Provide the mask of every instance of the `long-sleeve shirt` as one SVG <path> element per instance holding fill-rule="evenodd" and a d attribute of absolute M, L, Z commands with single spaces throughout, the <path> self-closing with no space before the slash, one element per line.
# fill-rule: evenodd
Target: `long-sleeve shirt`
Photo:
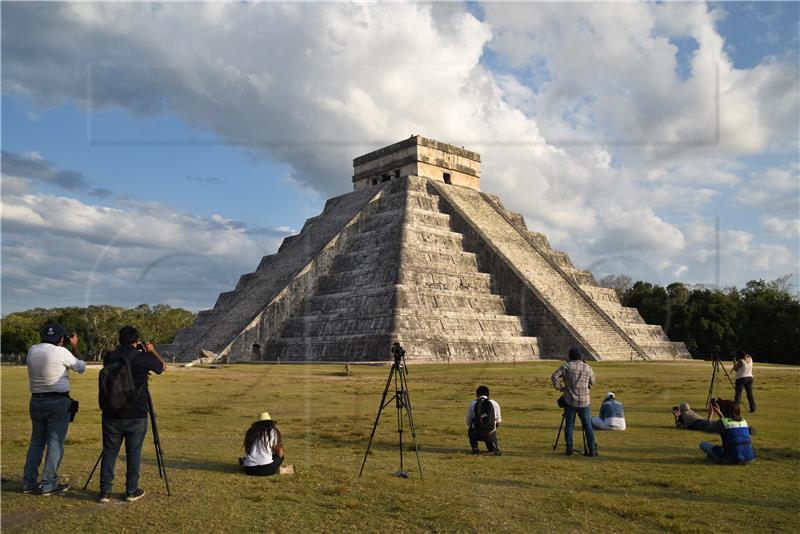
<path fill-rule="evenodd" d="M 590 405 L 590 394 L 589 389 L 595 382 L 595 377 L 592 368 L 587 364 L 580 360 L 572 360 L 562 364 L 551 376 L 551 380 L 554 388 L 564 393 L 564 399 L 568 405 L 577 408 L 585 407 Z"/>

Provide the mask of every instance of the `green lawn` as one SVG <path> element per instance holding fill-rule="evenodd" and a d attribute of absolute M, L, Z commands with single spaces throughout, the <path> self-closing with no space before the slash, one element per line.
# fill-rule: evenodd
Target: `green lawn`
<path fill-rule="evenodd" d="M 783 366 L 756 366 L 756 394 L 761 408 L 747 420 L 758 429 L 754 441 L 759 460 L 748 466 L 716 466 L 706 461 L 696 444 L 715 436 L 674 429 L 670 408 L 683 400 L 702 406 L 708 390 L 711 368 L 708 362 L 642 363 L 597 363 L 593 403 L 595 414 L 606 391 L 614 391 L 626 407 L 627 432 L 598 433 L 600 458 L 567 457 L 551 448 L 561 418 L 549 377 L 559 362 L 548 361 L 525 364 L 412 365 L 408 379 L 425 477 L 420 481 L 413 452 L 406 457 L 411 479 L 393 478 L 399 464 L 394 406 L 385 411 L 362 479 L 357 476 L 389 367 L 353 366 L 354 377 L 341 376 L 341 366 L 305 365 L 232 365 L 219 369 L 173 368 L 150 381 L 173 495 L 169 498 L 158 475 L 151 435 L 145 444 L 142 481 L 147 497 L 129 505 L 119 499 L 124 489 L 124 462 L 118 461 L 114 500 L 106 505 L 94 502 L 98 488 L 98 473 L 87 491 L 80 490 L 100 452 L 100 416 L 96 400 L 97 368 L 73 377 L 73 396 L 81 402 L 81 410 L 70 429 L 62 471 L 75 487 L 64 496 L 44 497 L 21 494 L 21 474 L 30 431 L 26 369 L 18 366 L 2 366 L 2 530 L 49 532 L 189 532 L 311 532 L 646 531 L 766 532 L 795 530 L 800 502 L 799 396 L 800 368 Z M 296 475 L 261 478 L 239 475 L 236 465 L 245 428 L 265 408 L 278 421 L 286 442 L 287 462 L 295 467 Z M 498 434 L 505 456 L 470 455 L 464 422 L 466 407 L 479 383 L 487 384 L 502 407 L 504 422 Z"/>

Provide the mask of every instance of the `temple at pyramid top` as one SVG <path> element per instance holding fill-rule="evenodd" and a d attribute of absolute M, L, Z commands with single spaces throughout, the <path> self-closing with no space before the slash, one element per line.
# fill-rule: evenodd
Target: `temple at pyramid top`
<path fill-rule="evenodd" d="M 410 176 L 417 176 L 444 183 L 480 190 L 480 155 L 466 149 L 417 135 L 413 135 L 407 139 L 358 157 L 353 160 L 353 183 L 355 191 L 395 179 Z"/>
<path fill-rule="evenodd" d="M 671 341 L 659 325 L 647 325 L 636 309 L 622 306 L 614 289 L 599 287 L 591 273 L 573 265 L 566 253 L 553 249 L 544 234 L 528 229 L 523 216 L 506 209 L 498 197 L 480 191 L 480 155 L 463 148 L 418 136 L 406 139 L 354 159 L 353 191 L 328 200 L 322 213 L 307 220 L 299 234 L 285 238 L 277 252 L 263 257 L 254 271 L 241 276 L 235 288 L 220 294 L 213 308 L 199 312 L 195 324 L 181 330 L 161 353 L 184 362 L 209 353 L 233 360 L 289 361 L 387 361 L 393 342 L 401 342 L 410 362 L 537 360 L 541 358 L 564 358 L 570 348 L 579 347 L 590 360 L 613 360 L 689 358 L 685 344 Z"/>

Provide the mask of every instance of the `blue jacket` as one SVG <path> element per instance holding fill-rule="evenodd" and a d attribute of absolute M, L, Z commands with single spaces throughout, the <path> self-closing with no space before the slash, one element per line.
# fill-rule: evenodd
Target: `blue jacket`
<path fill-rule="evenodd" d="M 612 398 L 613 399 L 608 399 L 602 402 L 600 409 L 599 417 L 602 419 L 615 418 L 624 418 L 624 412 L 623 405 L 619 402 Z"/>
<path fill-rule="evenodd" d="M 731 463 L 735 464 L 749 462 L 755 458 L 755 454 L 751 442 L 749 427 L 745 420 L 739 421 L 724 417 L 721 419 L 724 428 L 722 434 L 722 447 L 724 451 L 724 459 L 726 463 Z"/>

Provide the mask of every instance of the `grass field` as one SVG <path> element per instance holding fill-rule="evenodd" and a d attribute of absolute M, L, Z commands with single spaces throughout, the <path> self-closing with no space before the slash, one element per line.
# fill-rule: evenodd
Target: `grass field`
<path fill-rule="evenodd" d="M 340 366 L 306 365 L 233 365 L 216 369 L 174 367 L 150 381 L 172 490 L 169 498 L 159 477 L 150 433 L 145 444 L 141 483 L 148 496 L 130 505 L 120 499 L 124 492 L 124 461 L 118 461 L 114 500 L 107 504 L 97 504 L 98 473 L 86 492 L 81 489 L 100 451 L 100 415 L 96 401 L 97 368 L 72 378 L 73 397 L 81 402 L 81 411 L 70 428 L 61 472 L 75 487 L 64 496 L 44 497 L 21 494 L 21 474 L 30 433 L 26 369 L 18 366 L 2 366 L 2 530 L 49 532 L 309 532 L 472 532 L 598 531 L 753 532 L 796 531 L 800 500 L 799 401 L 800 368 L 781 366 L 756 366 L 756 392 L 760 410 L 746 419 L 758 430 L 754 440 L 759 460 L 748 466 L 719 466 L 708 463 L 696 445 L 703 439 L 719 440 L 717 436 L 674 429 L 670 407 L 684 400 L 698 407 L 705 402 L 711 371 L 709 362 L 661 363 L 595 363 L 594 414 L 606 391 L 614 391 L 626 407 L 627 432 L 598 433 L 600 457 L 563 456 L 563 439 L 557 451 L 551 450 L 561 417 L 548 377 L 559 363 L 551 361 L 524 364 L 412 365 L 408 379 L 425 479 L 420 480 L 412 451 L 406 457 L 410 480 L 391 476 L 400 467 L 394 406 L 385 411 L 362 479 L 357 477 L 389 367 L 353 366 L 354 376 L 342 376 Z M 266 408 L 279 423 L 286 443 L 287 463 L 295 466 L 295 476 L 249 477 L 237 473 L 236 462 L 245 429 Z M 463 416 L 477 384 L 487 384 L 502 408 L 504 422 L 498 434 L 505 456 L 470 455 Z"/>

